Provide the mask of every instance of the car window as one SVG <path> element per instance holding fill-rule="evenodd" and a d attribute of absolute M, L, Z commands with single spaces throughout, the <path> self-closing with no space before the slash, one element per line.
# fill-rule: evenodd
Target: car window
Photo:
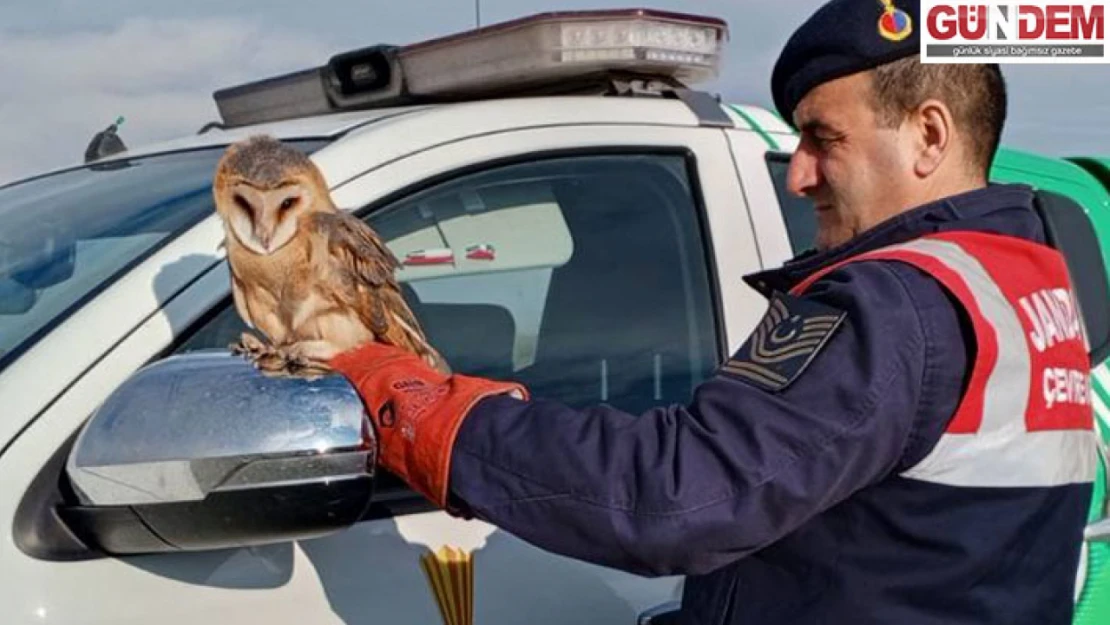
<path fill-rule="evenodd" d="M 578 407 L 601 401 L 635 413 L 660 403 L 684 402 L 717 364 L 716 320 L 698 212 L 683 156 L 606 155 L 565 157 L 503 166 L 445 182 L 380 208 L 369 220 L 404 266 L 397 275 L 429 337 L 457 371 L 527 383 L 535 395 L 552 397 Z"/>
<path fill-rule="evenodd" d="M 660 404 L 689 402 L 695 387 L 713 372 L 719 360 L 715 307 L 700 217 L 685 155 L 582 155 L 504 165 L 454 178 L 373 208 L 368 220 L 403 265 L 396 273 L 404 295 L 431 341 L 457 372 L 524 382 L 537 397 L 550 397 L 577 407 L 603 402 L 636 414 Z M 242 331 L 243 325 L 231 306 L 217 313 L 180 349 L 223 348 Z"/>
<path fill-rule="evenodd" d="M 14 183 L 0 188 L 0 370 L 60 321 L 136 263 L 212 212 L 211 177 L 224 148 L 218 147 L 99 163 Z M 320 146 L 321 141 L 291 143 L 306 150 Z"/>
<path fill-rule="evenodd" d="M 186 353 L 195 351 L 215 349 L 225 349 L 238 340 L 243 332 L 249 329 L 236 310 L 230 296 L 211 314 L 201 321 L 197 329 L 183 338 L 172 351 L 176 354 Z"/>
<path fill-rule="evenodd" d="M 787 190 L 787 172 L 791 155 L 787 153 L 768 152 L 766 158 L 767 166 L 774 185 L 778 201 L 781 208 L 793 252 L 798 255 L 812 248 L 816 237 L 817 223 L 812 200 L 794 195 Z"/>

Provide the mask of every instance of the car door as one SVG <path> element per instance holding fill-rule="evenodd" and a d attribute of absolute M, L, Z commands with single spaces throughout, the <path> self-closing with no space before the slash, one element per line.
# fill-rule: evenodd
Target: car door
<path fill-rule="evenodd" d="M 363 176 L 333 193 L 340 203 L 362 205 L 360 198 L 375 198 L 358 211 L 383 238 L 403 267 L 397 273 L 403 293 L 433 343 L 459 373 L 522 381 L 537 395 L 554 397 L 577 407 L 605 401 L 635 414 L 659 403 L 687 401 L 696 385 L 714 371 L 725 346 L 712 256 L 716 242 L 705 238 L 706 197 L 717 198 L 724 185 L 703 173 L 723 143 L 718 133 L 677 134 L 645 146 L 582 146 L 572 130 L 558 133 L 521 132 L 433 150 Z M 380 615 L 389 622 L 437 622 L 437 604 L 419 564 L 421 554 L 447 546 L 472 553 L 475 621 L 486 623 L 634 622 L 639 611 L 679 596 L 679 578 L 646 579 L 546 553 L 482 522 L 451 519 L 387 474 L 380 482 L 372 518 L 341 534 L 298 544 L 315 568 L 334 611 L 347 622 L 366 614 Z M 182 351 L 225 344 L 242 329 L 230 308 L 182 346 Z M 549 135 L 546 147 L 537 134 Z"/>
<path fill-rule="evenodd" d="M 634 413 L 661 402 L 683 402 L 762 314 L 762 304 L 737 277 L 760 266 L 746 210 L 721 131 L 695 129 L 583 127 L 526 131 L 472 139 L 414 154 L 357 178 L 334 191 L 338 204 L 354 208 L 381 233 L 404 266 L 398 273 L 406 296 L 431 338 L 459 372 L 525 381 L 535 392 L 581 406 L 604 401 Z M 472 596 L 475 623 L 634 622 L 639 612 L 679 596 L 681 578 L 648 579 L 556 556 L 527 544 L 487 524 L 450 518 L 386 475 L 381 481 L 376 504 L 363 522 L 328 537 L 258 548 L 34 565 L 39 580 L 66 593 L 90 589 L 85 597 L 43 602 L 43 612 L 90 623 L 193 622 L 219 623 L 261 619 L 269 623 L 441 623 L 440 602 L 420 564 L 422 556 L 445 547 L 461 549 L 473 558 Z M 175 332 L 170 354 L 224 347 L 243 329 L 227 295 L 225 270 L 213 270 L 183 291 L 180 301 L 211 300 L 216 290 L 223 294 L 213 309 Z"/>

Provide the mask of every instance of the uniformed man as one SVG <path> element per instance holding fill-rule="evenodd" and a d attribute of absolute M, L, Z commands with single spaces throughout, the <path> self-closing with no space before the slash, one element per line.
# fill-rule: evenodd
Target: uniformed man
<path fill-rule="evenodd" d="M 552 552 L 645 575 L 686 574 L 682 622 L 704 624 L 1069 624 L 1081 544 L 1097 459 L 1087 381 L 1089 363 L 1075 299 L 1062 257 L 1046 246 L 1028 187 L 986 184 L 1007 108 L 1004 82 L 997 66 L 920 64 L 917 3 L 834 0 L 820 8 L 789 40 L 772 72 L 775 106 L 801 133 L 789 172 L 789 189 L 814 200 L 819 226 L 816 252 L 747 279 L 770 301 L 766 316 L 739 351 L 683 405 L 662 406 L 636 416 L 602 405 L 582 411 L 529 395 L 520 384 L 433 372 L 414 357 L 378 344 L 339 356 L 334 363 L 359 389 L 378 427 L 383 465 L 452 514 L 481 518 Z"/>

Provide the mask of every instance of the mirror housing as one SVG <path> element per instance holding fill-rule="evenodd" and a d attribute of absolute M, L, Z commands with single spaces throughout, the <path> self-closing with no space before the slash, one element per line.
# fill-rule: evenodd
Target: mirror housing
<path fill-rule="evenodd" d="M 195 352 L 163 359 L 138 371 L 110 395 L 80 431 L 66 462 L 66 473 L 80 504 L 63 509 L 64 520 L 87 541 L 114 555 L 240 547 L 319 537 L 351 525 L 365 513 L 371 503 L 377 444 L 360 396 L 344 377 L 335 373 L 316 380 L 266 377 L 243 359 L 223 350 Z"/>

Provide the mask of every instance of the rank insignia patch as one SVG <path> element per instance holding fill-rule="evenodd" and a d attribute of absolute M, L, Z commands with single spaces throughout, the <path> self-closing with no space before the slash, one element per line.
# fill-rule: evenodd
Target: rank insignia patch
<path fill-rule="evenodd" d="M 764 317 L 748 340 L 734 356 L 720 368 L 721 373 L 746 381 L 766 390 L 777 391 L 784 389 L 798 377 L 821 350 L 843 321 L 846 313 L 835 308 L 782 293 L 775 293 Z"/>

